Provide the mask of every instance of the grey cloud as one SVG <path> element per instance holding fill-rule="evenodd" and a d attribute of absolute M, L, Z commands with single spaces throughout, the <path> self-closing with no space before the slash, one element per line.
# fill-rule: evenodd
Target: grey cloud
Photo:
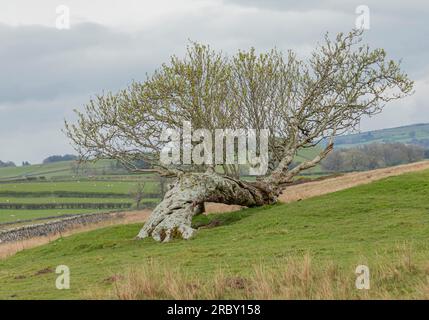
<path fill-rule="evenodd" d="M 429 11 L 429 6 L 426 2 L 419 0 L 409 0 L 405 3 L 400 1 L 382 0 L 368 0 L 364 1 L 360 0 L 309 0 L 305 1 L 285 0 L 224 0 L 224 4 L 232 4 L 240 6 L 270 10 L 283 11 L 291 11 L 304 12 L 318 10 L 327 10 L 334 11 L 353 12 L 357 6 L 366 5 L 372 10 L 379 12 L 383 12 L 388 15 L 397 15 L 403 17 L 410 16 L 415 17 L 416 15 L 425 16 Z"/>
<path fill-rule="evenodd" d="M 44 100 L 72 94 L 95 93 L 105 89 L 115 90 L 126 85 L 131 79 L 142 80 L 145 74 L 167 59 L 170 54 L 183 52 L 188 39 L 211 43 L 215 47 L 229 51 L 252 46 L 263 49 L 275 46 L 286 49 L 292 47 L 299 48 L 305 46 L 311 37 L 315 42 L 323 32 L 314 32 L 311 27 L 301 28 L 299 34 L 295 29 L 302 17 L 262 14 L 229 15 L 221 11 L 189 17 L 180 17 L 159 23 L 151 28 L 135 32 L 119 32 L 100 25 L 88 23 L 74 26 L 68 31 L 39 26 L 11 27 L 0 24 L 0 70 L 0 103 L 4 103 L 30 100 Z M 303 18 L 320 24 L 343 19 L 344 17 L 310 15 Z"/>
<path fill-rule="evenodd" d="M 69 31 L 39 26 L 29 26 L 13 27 L 0 24 L 0 159 L 19 161 L 24 160 L 39 161 L 50 153 L 68 152 L 72 151 L 61 131 L 63 119 L 73 117 L 72 109 L 83 105 L 92 96 L 105 90 L 115 91 L 126 86 L 132 80 L 144 80 L 147 72 L 151 72 L 172 54 L 182 55 L 189 39 L 210 44 L 215 48 L 230 53 L 238 49 L 253 46 L 260 50 L 276 47 L 285 50 L 291 48 L 303 55 L 307 54 L 326 31 L 333 33 L 350 30 L 354 25 L 355 7 L 361 1 L 254 1 L 230 0 L 221 5 L 159 21 L 140 30 L 126 31 L 91 23 L 73 25 Z M 429 122 L 429 112 L 425 106 L 424 94 L 429 88 L 427 80 L 429 48 L 428 38 L 429 24 L 425 21 L 429 6 L 413 0 L 403 7 L 386 1 L 367 3 L 371 10 L 371 29 L 366 34 L 366 40 L 374 47 L 385 47 L 390 56 L 396 59 L 403 58 L 405 68 L 413 78 L 419 80 L 418 93 L 402 104 L 410 108 L 395 106 L 387 109 L 383 115 L 374 120 L 364 122 L 364 128 L 385 127 L 422 119 Z M 411 111 L 405 116 L 407 110 Z"/>
<path fill-rule="evenodd" d="M 0 52 L 0 102 L 14 102 L 29 99 L 42 100 L 64 95 L 95 91 L 102 88 L 107 89 L 116 88 L 123 84 L 124 79 L 132 76 L 136 76 L 148 69 L 150 61 L 146 60 L 144 56 L 150 52 L 150 48 L 133 45 L 133 40 L 129 35 L 117 33 L 99 25 L 91 24 L 83 24 L 75 27 L 68 31 L 62 31 L 51 28 L 35 26 L 29 27 L 0 27 L 0 41 L 2 45 Z M 132 56 L 137 50 L 142 59 L 137 64 L 136 57 Z"/>

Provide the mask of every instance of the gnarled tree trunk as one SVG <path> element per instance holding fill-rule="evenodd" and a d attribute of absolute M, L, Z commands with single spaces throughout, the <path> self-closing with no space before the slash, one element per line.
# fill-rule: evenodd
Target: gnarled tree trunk
<path fill-rule="evenodd" d="M 164 198 L 160 204 L 154 209 L 149 219 L 136 237 L 141 238 L 151 237 L 158 241 L 167 242 L 174 238 L 181 238 L 188 239 L 193 236 L 196 230 L 191 227 L 192 217 L 204 211 L 204 202 L 213 202 L 251 207 L 275 203 L 279 194 L 279 189 L 273 189 L 267 184 L 260 182 L 246 182 L 222 175 L 209 170 L 204 173 L 185 173 L 180 176 L 166 193 Z"/>

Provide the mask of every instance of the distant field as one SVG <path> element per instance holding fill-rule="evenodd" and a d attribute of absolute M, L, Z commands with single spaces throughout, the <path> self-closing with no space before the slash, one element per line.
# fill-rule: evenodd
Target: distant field
<path fill-rule="evenodd" d="M 417 124 L 415 125 L 405 126 L 401 127 L 378 130 L 343 136 L 337 137 L 335 142 L 336 146 L 341 148 L 352 147 L 364 144 L 375 143 L 383 143 L 392 142 L 409 143 L 419 141 L 427 141 L 429 144 L 429 124 Z"/>
<path fill-rule="evenodd" d="M 109 193 L 128 194 L 137 184 L 136 182 L 120 181 L 81 181 L 56 182 L 39 182 L 17 183 L 6 183 L 0 184 L 0 193 L 9 191 L 18 192 L 50 192 L 59 191 L 78 192 L 101 193 Z M 158 186 L 153 182 L 146 182 L 144 192 L 158 192 Z"/>
<path fill-rule="evenodd" d="M 87 163 L 76 169 L 76 162 L 70 161 L 20 167 L 0 168 L 0 224 L 52 217 L 58 217 L 71 214 L 83 214 L 104 211 L 121 210 L 134 207 L 136 203 L 131 194 L 136 188 L 139 183 L 144 183 L 144 193 L 152 195 L 146 199 L 143 195 L 142 205 L 148 202 L 152 206 L 161 200 L 152 196 L 160 193 L 159 181 L 154 174 L 146 174 L 142 175 L 128 174 L 122 169 L 117 167 L 114 161 L 108 160 L 103 160 L 95 163 Z"/>
<path fill-rule="evenodd" d="M 30 220 L 51 217 L 60 217 L 64 215 L 75 214 L 83 214 L 100 212 L 107 210 L 87 209 L 53 209 L 51 210 L 42 210 L 44 211 L 36 210 L 0 210 L 0 223 L 18 222 L 22 220 Z"/>
<path fill-rule="evenodd" d="M 20 197 L 16 198 L 8 197 L 0 197 L 0 203 L 29 203 L 42 204 L 49 203 L 47 204 L 54 203 L 74 203 L 72 202 L 81 203 L 129 203 L 134 201 L 130 198 L 83 198 L 49 197 L 37 197 L 33 198 L 29 197 Z M 151 198 L 147 200 L 152 200 Z M 0 213 L 1 215 L 1 210 Z"/>
<path fill-rule="evenodd" d="M 22 220 L 28 220 L 72 214 L 80 214 L 104 211 L 111 211 L 115 208 L 121 210 L 135 206 L 135 201 L 129 193 L 136 188 L 137 182 L 133 181 L 68 181 L 66 182 L 40 182 L 0 183 L 0 223 L 18 222 Z M 159 185 L 154 181 L 149 181 L 145 183 L 144 193 L 155 194 L 159 192 Z M 152 206 L 161 200 L 158 198 L 145 198 L 143 194 L 142 205 L 149 202 Z"/>
<path fill-rule="evenodd" d="M 322 148 L 323 147 L 315 146 L 317 147 L 313 147 L 299 150 L 294 160 L 294 162 L 300 163 L 306 161 L 314 159 L 320 152 Z M 323 169 L 322 169 L 320 164 L 317 164 L 316 166 L 303 172 L 303 174 L 307 176 L 310 175 L 317 175 L 323 173 Z"/>

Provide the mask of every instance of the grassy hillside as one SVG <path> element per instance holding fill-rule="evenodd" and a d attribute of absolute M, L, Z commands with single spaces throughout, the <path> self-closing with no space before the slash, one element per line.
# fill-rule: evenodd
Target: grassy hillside
<path fill-rule="evenodd" d="M 395 142 L 420 144 L 429 146 L 429 124 L 418 124 L 414 125 L 400 127 L 378 130 L 343 136 L 336 138 L 336 147 L 353 147 L 364 144 L 375 143 L 390 143 Z"/>
<path fill-rule="evenodd" d="M 13 167 L 0 168 L 0 179 L 7 179 L 24 177 L 26 176 L 49 175 L 51 176 L 57 174 L 71 174 L 71 167 L 72 161 L 66 161 L 64 162 L 60 162 L 49 164 L 45 164 L 25 166 Z"/>
<path fill-rule="evenodd" d="M 294 160 L 295 163 L 300 163 L 305 161 L 314 159 L 320 152 L 321 148 L 317 146 L 315 147 L 307 148 L 299 150 L 299 151 Z M 309 175 L 316 176 L 320 174 L 324 174 L 320 164 L 318 164 L 314 167 L 309 169 L 302 173 L 305 175 Z"/>
<path fill-rule="evenodd" d="M 52 163 L 13 167 L 0 168 L 0 180 L 4 180 L 17 179 L 29 177 L 39 177 L 52 178 L 73 176 L 80 175 L 99 175 L 119 171 L 112 167 L 112 161 L 108 160 L 104 160 L 94 163 L 90 163 L 83 165 L 76 169 L 76 161 L 64 161 Z"/>
<path fill-rule="evenodd" d="M 102 297 L 128 279 L 127 289 L 119 297 L 134 297 L 126 294 L 137 283 L 141 283 L 139 297 L 183 297 L 182 292 L 198 286 L 193 282 L 181 284 L 173 281 L 183 274 L 190 276 L 191 281 L 199 280 L 211 286 L 209 292 L 217 292 L 215 298 L 244 297 L 249 291 L 254 295 L 296 296 L 290 294 L 297 288 L 303 289 L 296 297 L 331 297 L 331 291 L 345 298 L 368 297 L 426 297 L 429 287 L 427 281 L 429 257 L 429 170 L 386 179 L 370 184 L 298 202 L 244 210 L 237 212 L 196 218 L 194 225 L 210 224 L 217 227 L 201 229 L 196 238 L 189 241 L 175 241 L 165 244 L 159 244 L 149 239 L 138 241 L 133 239 L 142 225 L 131 225 L 110 227 L 57 240 L 47 245 L 21 252 L 14 256 L 0 262 L 0 298 L 8 299 L 31 298 L 57 298 Z M 361 291 L 354 288 L 355 269 L 358 264 L 368 265 L 371 271 L 371 291 Z M 71 290 L 56 290 L 55 283 L 56 275 L 53 270 L 59 265 L 68 265 L 71 271 Z M 179 273 L 164 277 L 164 284 L 176 283 L 167 294 L 154 284 L 155 274 L 164 267 Z M 132 266 L 147 266 L 154 263 L 157 267 L 143 273 L 125 273 Z M 227 276 L 223 277 L 225 285 L 220 288 L 219 268 Z M 277 283 L 279 278 L 286 282 L 272 289 L 269 283 Z M 296 259 L 300 260 L 306 253 L 308 258 L 304 258 L 302 265 L 293 264 Z"/>

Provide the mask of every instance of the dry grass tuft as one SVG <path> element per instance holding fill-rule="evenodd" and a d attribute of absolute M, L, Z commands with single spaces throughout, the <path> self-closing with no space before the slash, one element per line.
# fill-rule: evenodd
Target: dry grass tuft
<path fill-rule="evenodd" d="M 399 255 L 396 263 L 382 263 L 371 266 L 371 290 L 358 290 L 355 286 L 356 276 L 353 268 L 341 268 L 333 262 L 322 264 L 314 264 L 308 253 L 299 258 L 282 259 L 270 266 L 262 263 L 255 265 L 252 272 L 245 275 L 229 274 L 222 270 L 218 270 L 213 273 L 202 276 L 187 273 L 181 269 L 162 266 L 152 261 L 145 265 L 136 267 L 131 267 L 121 276 L 115 275 L 110 289 L 94 290 L 86 293 L 87 297 L 93 299 L 122 299 L 127 300 L 150 299 L 182 299 L 186 300 L 199 299 L 349 299 L 388 299 L 403 298 L 402 290 L 404 283 L 412 284 L 411 293 L 408 297 L 423 299 L 429 299 L 429 279 L 427 266 L 420 268 L 412 262 L 410 255 L 412 251 L 409 247 L 401 250 L 404 255 Z"/>

